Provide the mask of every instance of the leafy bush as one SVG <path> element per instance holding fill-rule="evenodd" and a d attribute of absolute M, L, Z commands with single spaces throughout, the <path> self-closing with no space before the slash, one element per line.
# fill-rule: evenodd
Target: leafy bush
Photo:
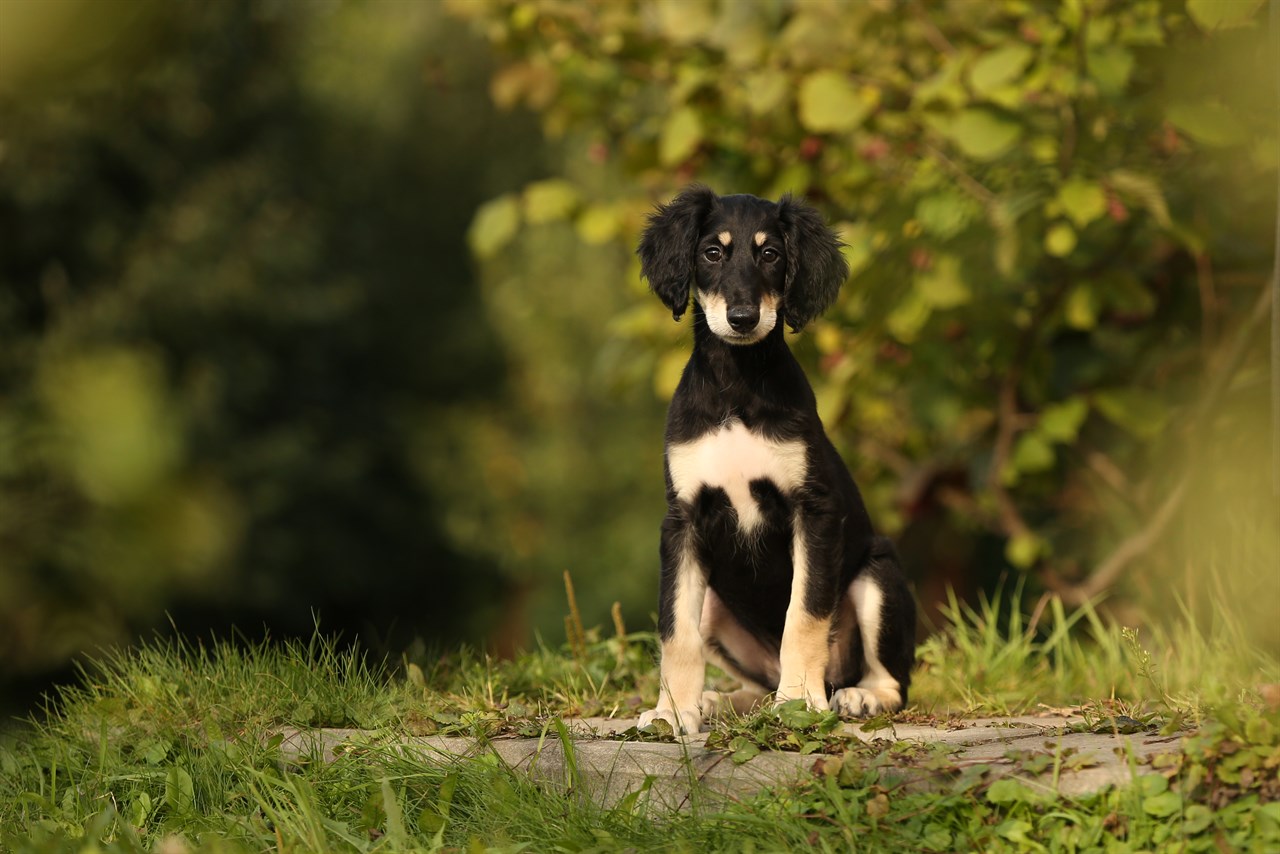
<path fill-rule="evenodd" d="M 722 192 L 802 193 L 825 210 L 843 235 L 852 275 L 839 304 L 795 345 L 808 364 L 827 429 L 855 470 L 877 520 L 901 532 L 922 506 L 942 504 L 955 526 L 1001 537 L 1005 558 L 1077 603 L 1097 594 L 1161 542 L 1199 568 L 1239 563 L 1236 553 L 1206 551 L 1205 541 L 1247 550 L 1250 568 L 1260 573 L 1276 559 L 1275 504 L 1256 461 L 1266 450 L 1264 340 L 1276 151 L 1266 34 L 1255 3 L 1165 2 L 715 3 L 564 4 L 548 0 L 489 0 L 451 5 L 486 34 L 504 60 L 490 87 L 497 104 L 534 109 L 562 154 L 556 176 L 483 205 L 472 225 L 472 249 L 491 269 L 513 252 L 536 258 L 544 235 L 572 230 L 581 244 L 630 252 L 651 206 L 695 178 Z M 629 282 L 632 306 L 613 321 L 614 375 L 622 384 L 652 381 L 660 398 L 671 394 L 689 345 L 640 282 L 635 264 L 589 273 L 595 289 Z M 1174 519 L 1195 519 L 1199 536 L 1178 539 Z M 1229 492 L 1235 501 L 1198 501 Z"/>

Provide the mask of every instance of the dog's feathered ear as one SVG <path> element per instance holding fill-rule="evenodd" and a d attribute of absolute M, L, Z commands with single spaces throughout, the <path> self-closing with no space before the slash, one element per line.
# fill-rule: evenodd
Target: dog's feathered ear
<path fill-rule="evenodd" d="M 674 319 L 679 320 L 688 307 L 696 244 L 702 223 L 714 204 L 717 196 L 708 188 L 701 185 L 692 185 L 684 190 L 669 204 L 660 206 L 649 217 L 637 251 L 641 262 L 642 275 L 648 280 L 652 290 L 672 312 Z"/>
<path fill-rule="evenodd" d="M 830 307 L 848 275 L 848 266 L 841 252 L 842 243 L 817 210 L 787 194 L 778 202 L 778 215 L 786 244 L 787 264 L 784 298 L 784 318 L 793 331 L 798 331 Z"/>

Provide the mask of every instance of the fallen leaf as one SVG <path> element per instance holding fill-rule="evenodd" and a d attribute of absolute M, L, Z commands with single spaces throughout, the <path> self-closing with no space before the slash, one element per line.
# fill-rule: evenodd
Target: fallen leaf
<path fill-rule="evenodd" d="M 886 794 L 880 793 L 869 800 L 866 805 L 867 814 L 873 818 L 880 818 L 886 815 L 889 811 L 889 800 Z"/>

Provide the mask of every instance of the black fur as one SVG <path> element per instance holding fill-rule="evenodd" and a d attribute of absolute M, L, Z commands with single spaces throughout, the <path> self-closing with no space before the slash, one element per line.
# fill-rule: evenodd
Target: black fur
<path fill-rule="evenodd" d="M 689 248 L 697 239 L 699 230 L 714 202 L 715 196 L 710 189 L 700 185 L 695 185 L 687 189 L 668 205 L 659 207 L 648 219 L 648 225 L 638 248 L 644 274 L 654 292 L 671 311 L 675 320 L 679 320 L 687 309 L 690 295 L 689 284 L 693 274 L 693 256 Z"/>
<path fill-rule="evenodd" d="M 787 322 L 796 333 L 827 310 L 837 297 L 839 289 L 848 275 L 848 268 L 840 249 L 842 244 L 827 226 L 818 212 L 807 205 L 796 202 L 788 193 L 778 203 L 777 217 L 783 232 L 787 249 L 787 274 L 785 300 Z"/>
<path fill-rule="evenodd" d="M 723 489 L 704 486 L 692 502 L 678 498 L 667 466 L 668 513 L 662 525 L 659 629 L 664 642 L 673 636 L 672 611 L 680 551 L 690 536 L 709 587 L 746 631 L 772 651 L 780 649 L 793 572 L 792 537 L 797 512 L 804 521 L 811 569 L 803 606 L 813 616 L 835 616 L 853 580 L 864 572 L 876 581 L 884 597 L 877 657 L 900 684 L 904 704 L 914 656 L 915 606 L 890 542 L 875 534 L 858 489 L 819 421 L 813 391 L 784 339 L 783 320 L 797 332 L 831 305 L 848 274 L 838 239 L 815 209 L 788 196 L 776 203 L 746 195 L 718 196 L 704 186 L 693 186 L 653 214 L 638 249 L 642 270 L 652 289 L 678 320 L 688 306 L 691 287 L 743 310 L 776 304 L 778 321 L 755 342 L 732 342 L 711 329 L 703 304 L 694 299 L 693 350 L 668 411 L 666 447 L 682 446 L 733 422 L 774 441 L 801 441 L 806 453 L 807 481 L 789 496 L 767 478 L 749 483 L 764 522 L 748 537 L 740 527 L 735 509 Z M 863 676 L 862 642 L 854 630 L 848 668 L 828 685 L 828 690 L 855 685 Z M 743 675 L 773 690 L 764 673 L 745 670 Z M 732 651 L 719 647 L 722 656 L 734 665 Z M 733 237 L 727 245 L 718 236 L 726 231 Z M 762 231 L 768 238 L 761 246 L 755 238 Z M 716 650 L 717 638 L 704 638 Z"/>

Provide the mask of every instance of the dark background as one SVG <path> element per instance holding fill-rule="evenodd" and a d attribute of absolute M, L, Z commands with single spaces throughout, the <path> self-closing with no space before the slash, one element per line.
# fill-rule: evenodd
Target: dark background
<path fill-rule="evenodd" d="M 1149 19 L 1121 4 L 1097 4 L 1091 30 L 1051 3 L 1022 15 L 942 3 L 924 18 L 901 3 L 848 4 L 822 14 L 787 3 L 605 6 L 501 3 L 11 1 L 0 8 L 0 524 L 0 699 L 20 710 L 83 655 L 159 633 L 306 636 L 319 626 L 393 659 L 468 642 L 502 653 L 563 637 L 563 571 L 572 572 L 585 621 L 604 623 L 617 600 L 631 629 L 651 629 L 661 491 L 661 414 L 689 341 L 645 294 L 630 251 L 647 209 L 693 178 L 727 191 L 804 192 L 841 225 L 858 271 L 835 312 L 794 344 L 813 376 L 826 419 L 882 526 L 899 539 L 932 627 L 948 587 L 969 598 L 1026 575 L 1025 596 L 1082 585 L 1131 535 L 1153 530 L 1107 613 L 1131 624 L 1234 602 L 1259 642 L 1279 648 L 1278 507 L 1267 480 L 1271 455 L 1264 314 L 1274 220 L 1275 132 L 1262 14 L 1214 22 L 1199 4 L 1152 4 Z M 772 109 L 734 101 L 738 77 L 766 92 L 765 71 L 788 81 Z M 846 52 L 822 48 L 844 28 L 862 28 Z M 862 97 L 879 99 L 856 124 L 845 120 Z M 1020 142 L 995 155 L 991 146 L 1013 127 Z M 1150 526 L 1175 491 L 1180 497 L 1157 531 Z"/>

